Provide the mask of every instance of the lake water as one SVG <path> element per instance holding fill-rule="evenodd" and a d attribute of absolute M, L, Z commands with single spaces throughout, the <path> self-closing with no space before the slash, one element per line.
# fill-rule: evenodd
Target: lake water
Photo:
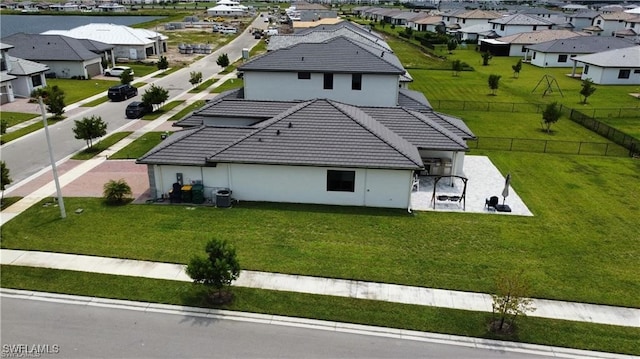
<path fill-rule="evenodd" d="M 34 15 L 0 15 L 0 36 L 3 37 L 21 32 L 35 34 L 50 30 L 68 30 L 76 27 L 93 23 L 110 23 L 120 25 L 132 25 L 162 18 L 161 16 L 78 16 Z"/>

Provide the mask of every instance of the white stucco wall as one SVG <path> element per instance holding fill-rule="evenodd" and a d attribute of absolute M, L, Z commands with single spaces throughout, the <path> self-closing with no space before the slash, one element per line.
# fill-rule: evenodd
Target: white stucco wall
<path fill-rule="evenodd" d="M 16 79 L 12 81 L 14 95 L 18 97 L 29 98 L 31 94 L 35 88 L 40 88 L 46 86 L 46 79 L 42 73 L 40 74 L 36 74 L 28 76 L 21 76 Z M 35 87 L 32 84 L 32 76 L 40 76 L 42 83 L 42 85 Z"/>
<path fill-rule="evenodd" d="M 241 201 L 259 201 L 361 206 L 396 208 L 407 208 L 409 204 L 413 171 L 403 170 L 325 168 L 301 166 L 276 166 L 241 164 L 219 164 L 215 167 L 206 167 L 201 169 L 196 167 L 164 166 L 154 166 L 156 186 L 163 189 L 163 193 L 168 193 L 176 177 L 176 173 L 183 173 L 184 182 L 201 179 L 205 189 L 205 198 L 211 198 L 212 189 L 222 187 L 231 188 L 232 197 Z M 355 185 L 354 192 L 327 191 L 327 173 L 329 169 L 355 171 Z"/>
<path fill-rule="evenodd" d="M 563 54 L 568 56 L 566 62 L 559 62 L 558 59 L 561 54 L 557 53 L 549 53 L 539 52 L 535 52 L 535 58 L 532 57 L 531 64 L 540 67 L 573 67 L 573 63 L 575 62 L 571 60 L 572 54 Z"/>
<path fill-rule="evenodd" d="M 324 78 L 322 73 L 311 73 L 311 78 L 306 80 L 298 79 L 297 72 L 266 72 L 246 71 L 244 75 L 245 98 L 249 100 L 306 100 L 318 98 L 332 99 L 349 104 L 371 106 L 396 106 L 398 101 L 399 75 L 362 75 L 362 90 L 352 90 L 352 74 L 334 74 L 333 83 L 333 89 L 329 90 L 322 89 Z"/>
<path fill-rule="evenodd" d="M 503 30 L 501 30 L 501 24 L 497 24 L 493 23 L 491 28 L 500 36 L 507 36 L 525 32 L 538 31 L 548 29 L 551 27 L 547 26 L 543 26 L 539 25 L 535 26 L 535 31 L 533 25 L 505 25 Z"/>
<path fill-rule="evenodd" d="M 635 70 L 640 70 L 640 66 L 633 68 L 624 68 L 630 70 L 630 75 L 628 79 L 619 79 L 618 76 L 621 68 L 604 68 L 597 66 L 589 65 L 588 73 L 586 74 L 582 71 L 581 79 L 589 78 L 596 84 L 621 85 L 640 85 L 640 73 L 634 73 Z M 579 66 L 582 63 L 578 63 Z"/>
<path fill-rule="evenodd" d="M 40 61 L 49 67 L 49 72 L 55 72 L 57 78 L 70 78 L 73 76 L 86 76 L 85 65 L 87 64 L 82 62 L 62 61 Z M 100 62 L 99 57 L 96 61 Z"/>
<path fill-rule="evenodd" d="M 510 48 L 509 55 L 511 57 L 523 57 L 526 53 L 526 51 L 522 51 L 526 45 L 522 44 L 511 44 L 509 50 Z"/>

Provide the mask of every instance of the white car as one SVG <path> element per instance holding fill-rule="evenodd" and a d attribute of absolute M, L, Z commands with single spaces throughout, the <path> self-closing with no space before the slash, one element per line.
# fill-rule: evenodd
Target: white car
<path fill-rule="evenodd" d="M 131 75 L 133 76 L 134 72 L 130 67 L 126 66 L 117 66 L 115 67 L 109 68 L 104 71 L 104 76 L 109 76 L 120 77 L 125 71 L 129 70 Z"/>
<path fill-rule="evenodd" d="M 233 27 L 220 27 L 218 31 L 223 34 L 235 34 L 237 33 L 237 29 Z"/>

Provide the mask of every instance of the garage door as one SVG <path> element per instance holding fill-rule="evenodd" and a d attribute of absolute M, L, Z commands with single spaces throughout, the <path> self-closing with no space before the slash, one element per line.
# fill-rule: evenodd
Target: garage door
<path fill-rule="evenodd" d="M 6 86 L 1 86 L 0 89 L 0 104 L 4 104 L 9 102 L 9 99 Z"/>
<path fill-rule="evenodd" d="M 87 66 L 87 72 L 89 76 L 93 77 L 101 74 L 101 67 L 100 63 L 95 63 Z"/>

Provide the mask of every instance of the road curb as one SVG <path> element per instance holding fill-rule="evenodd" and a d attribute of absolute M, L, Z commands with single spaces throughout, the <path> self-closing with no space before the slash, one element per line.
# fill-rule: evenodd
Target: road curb
<path fill-rule="evenodd" d="M 94 306 L 157 313 L 195 317 L 220 320 L 229 320 L 321 330 L 400 339 L 458 346 L 490 350 L 501 352 L 510 352 L 561 358 L 602 359 L 630 359 L 639 357 L 628 355 L 566 348 L 524 343 L 503 341 L 400 329 L 302 318 L 204 308 L 113 299 L 23 290 L 0 288 L 0 297 L 43 301 L 76 305 Z"/>

